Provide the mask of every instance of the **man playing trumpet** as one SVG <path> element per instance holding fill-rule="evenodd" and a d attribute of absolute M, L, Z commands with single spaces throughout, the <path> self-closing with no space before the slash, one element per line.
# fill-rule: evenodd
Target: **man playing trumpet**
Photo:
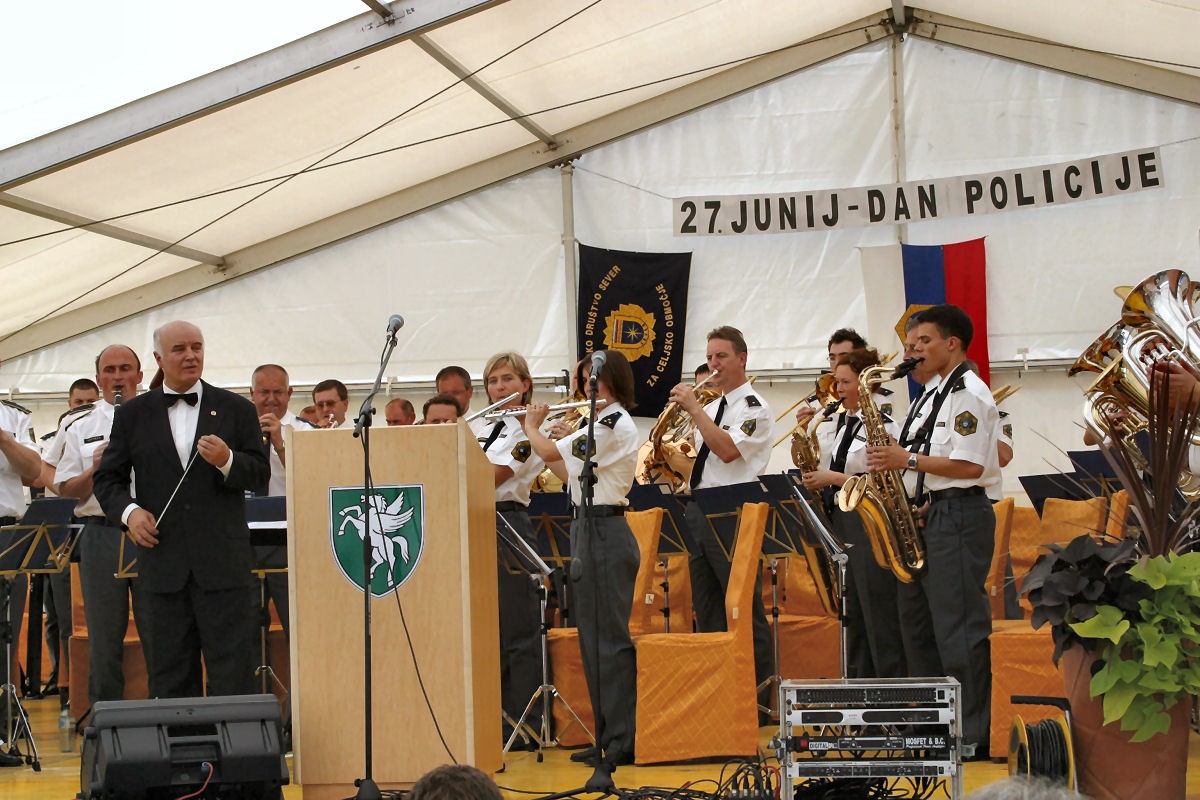
<path fill-rule="evenodd" d="M 707 339 L 707 364 L 714 374 L 707 384 L 723 391 L 721 399 L 702 407 L 692 386 L 681 383 L 671 389 L 670 399 L 691 415 L 695 423 L 695 443 L 698 449 L 690 480 L 690 488 L 707 488 L 754 481 L 765 469 L 771 454 L 773 426 L 773 416 L 764 399 L 753 389 L 746 376 L 747 348 L 742 332 L 731 326 L 721 326 L 709 332 Z M 731 565 L 703 512 L 694 502 L 685 506 L 685 516 L 692 541 L 689 562 L 693 603 L 699 632 L 720 632 L 726 630 L 724 599 Z M 753 620 L 756 679 L 760 684 L 771 675 L 771 640 L 759 589 L 756 585 L 752 615 Z"/>

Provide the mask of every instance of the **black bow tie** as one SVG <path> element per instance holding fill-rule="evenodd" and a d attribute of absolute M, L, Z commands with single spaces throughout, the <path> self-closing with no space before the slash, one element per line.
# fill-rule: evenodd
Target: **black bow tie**
<path fill-rule="evenodd" d="M 164 393 L 164 398 L 168 407 L 173 406 L 177 400 L 184 400 L 189 406 L 195 406 L 198 401 L 198 394 L 194 392 L 180 394 Z"/>

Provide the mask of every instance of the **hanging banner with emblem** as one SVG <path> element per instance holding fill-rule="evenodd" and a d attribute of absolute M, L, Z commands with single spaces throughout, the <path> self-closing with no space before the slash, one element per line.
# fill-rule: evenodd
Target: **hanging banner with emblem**
<path fill-rule="evenodd" d="M 683 350 L 691 253 L 640 253 L 601 249 L 580 244 L 577 313 L 578 348 L 581 355 L 603 349 L 619 350 L 629 361 L 633 371 L 637 408 L 630 412 L 638 416 L 657 417 L 667 402 L 670 390 L 684 373 Z"/>

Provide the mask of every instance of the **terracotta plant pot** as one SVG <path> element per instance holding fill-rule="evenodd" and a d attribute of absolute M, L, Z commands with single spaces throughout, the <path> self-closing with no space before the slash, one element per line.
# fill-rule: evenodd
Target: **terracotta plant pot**
<path fill-rule="evenodd" d="M 1072 734 L 1080 791 L 1095 800 L 1185 800 L 1190 704 L 1186 699 L 1170 709 L 1171 722 L 1169 731 L 1140 743 L 1130 743 L 1130 734 L 1120 731 L 1119 722 L 1104 726 L 1101 700 L 1089 697 L 1092 664 L 1097 658 L 1077 646 L 1065 650 L 1060 663 L 1066 697 L 1070 700 L 1072 715 Z"/>

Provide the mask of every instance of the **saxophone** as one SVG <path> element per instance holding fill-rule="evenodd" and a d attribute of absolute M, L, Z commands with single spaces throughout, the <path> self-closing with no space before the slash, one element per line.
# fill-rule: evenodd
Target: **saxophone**
<path fill-rule="evenodd" d="M 844 512 L 856 512 L 861 519 L 875 559 L 879 566 L 892 572 L 898 580 L 911 584 L 925 566 L 925 548 L 922 536 L 916 522 L 916 514 L 905 489 L 900 470 L 884 470 L 850 477 L 837 494 L 837 506 Z M 873 393 L 880 383 L 907 375 L 916 365 L 919 359 L 908 359 L 893 370 L 884 366 L 869 367 L 860 373 L 858 385 L 859 413 L 869 446 L 886 446 L 892 442 L 885 428 L 884 419 L 873 399 Z"/>

